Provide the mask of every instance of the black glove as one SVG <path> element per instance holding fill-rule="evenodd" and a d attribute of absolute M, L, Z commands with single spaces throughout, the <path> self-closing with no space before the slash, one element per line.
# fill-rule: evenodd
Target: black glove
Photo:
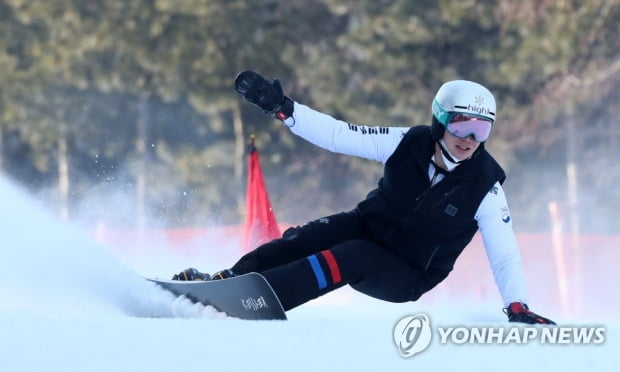
<path fill-rule="evenodd" d="M 503 310 L 507 315 L 510 322 L 517 322 L 531 324 L 540 324 L 555 325 L 556 323 L 551 320 L 541 316 L 529 310 L 528 306 L 526 304 L 518 302 L 512 302 L 508 307 Z"/>
<path fill-rule="evenodd" d="M 234 82 L 235 90 L 245 98 L 249 102 L 259 107 L 264 112 L 280 120 L 285 120 L 292 115 L 294 106 L 293 101 L 284 95 L 280 82 L 277 78 L 272 83 L 268 81 L 261 75 L 251 70 L 247 70 L 238 74 Z"/>
<path fill-rule="evenodd" d="M 211 279 L 209 274 L 200 272 L 194 268 L 189 268 L 184 270 L 178 274 L 175 274 L 172 278 L 172 280 L 187 281 L 207 281 Z"/>

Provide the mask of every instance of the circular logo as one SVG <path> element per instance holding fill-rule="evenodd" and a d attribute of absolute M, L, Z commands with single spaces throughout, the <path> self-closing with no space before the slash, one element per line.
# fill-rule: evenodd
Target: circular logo
<path fill-rule="evenodd" d="M 429 317 L 425 314 L 407 315 L 396 323 L 393 334 L 395 343 L 401 356 L 406 358 L 411 357 L 425 350 L 430 345 L 432 335 Z"/>

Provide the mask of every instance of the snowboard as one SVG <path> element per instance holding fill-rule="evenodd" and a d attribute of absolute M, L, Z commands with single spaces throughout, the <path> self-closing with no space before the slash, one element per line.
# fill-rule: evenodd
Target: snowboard
<path fill-rule="evenodd" d="M 225 279 L 209 281 L 180 281 L 157 279 L 147 279 L 178 296 L 183 295 L 192 301 L 211 306 L 232 317 L 249 320 L 287 320 L 286 314 L 278 298 L 268 282 L 263 276 L 257 273 L 250 273 Z"/>

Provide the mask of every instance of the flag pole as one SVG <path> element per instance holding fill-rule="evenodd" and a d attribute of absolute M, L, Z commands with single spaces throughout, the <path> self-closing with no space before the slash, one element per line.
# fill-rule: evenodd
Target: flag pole
<path fill-rule="evenodd" d="M 250 154 L 256 151 L 255 142 L 255 134 L 251 134 L 250 137 L 249 148 L 249 152 Z"/>
<path fill-rule="evenodd" d="M 270 202 L 263 174 L 261 169 L 259 152 L 255 145 L 255 135 L 251 134 L 249 144 L 248 169 L 246 197 L 246 211 L 244 228 L 243 233 L 243 251 L 247 252 L 255 248 L 259 245 L 267 242 L 280 236 L 279 228 Z"/>

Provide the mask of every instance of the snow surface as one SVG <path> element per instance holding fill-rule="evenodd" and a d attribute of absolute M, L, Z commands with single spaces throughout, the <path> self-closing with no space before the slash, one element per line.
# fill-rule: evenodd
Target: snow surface
<path fill-rule="evenodd" d="M 364 297 L 349 289 L 343 289 L 289 312 L 289 321 L 244 321 L 228 318 L 212 309 L 175 297 L 142 279 L 143 275 L 167 277 L 183 268 L 198 264 L 168 252 L 129 257 L 99 245 L 81 229 L 60 221 L 39 204 L 0 176 L 0 355 L 0 371 L 164 371 L 183 370 L 208 371 L 381 371 L 414 370 L 536 371 L 572 370 L 617 371 L 620 366 L 618 352 L 620 327 L 615 319 L 598 319 L 588 322 L 550 317 L 569 325 L 593 324 L 607 326 L 606 341 L 603 345 L 545 345 L 535 342 L 519 345 L 441 345 L 435 336 L 428 350 L 409 358 L 401 358 L 393 340 L 393 327 L 402 316 L 423 312 L 429 315 L 433 325 L 454 326 L 506 326 L 505 318 L 496 304 L 443 299 L 405 304 L 389 304 Z"/>

